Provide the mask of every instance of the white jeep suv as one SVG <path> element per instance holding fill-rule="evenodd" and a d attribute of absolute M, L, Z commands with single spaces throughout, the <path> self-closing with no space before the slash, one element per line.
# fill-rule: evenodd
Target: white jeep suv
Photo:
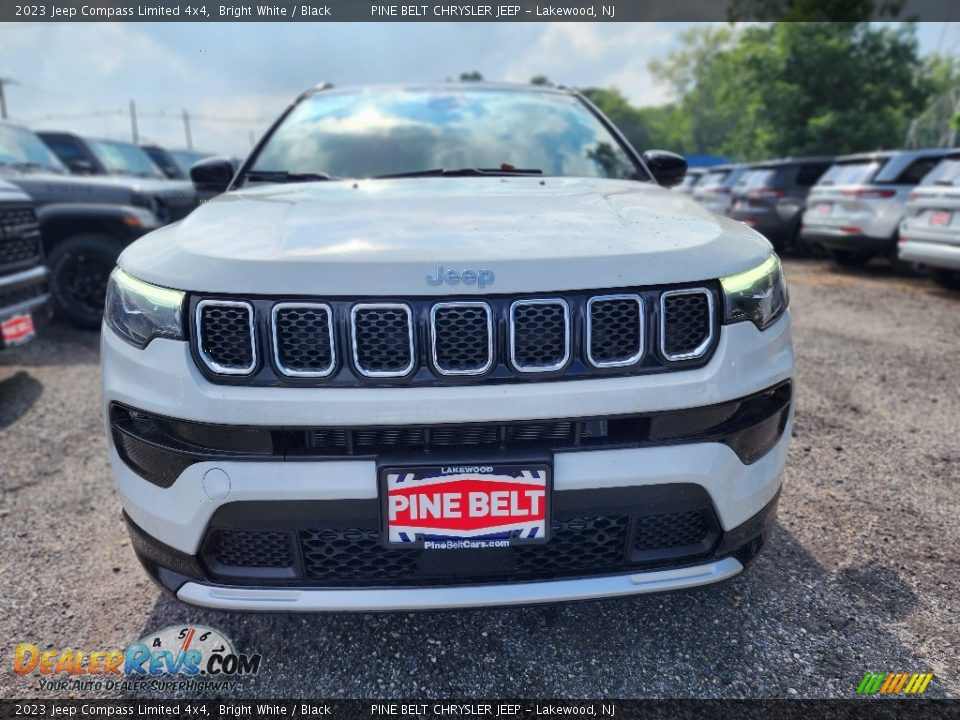
<path fill-rule="evenodd" d="M 102 345 L 103 397 L 112 464 L 136 554 L 157 584 L 185 602 L 213 608 L 294 611 L 421 609 L 568 601 L 700 586 L 737 576 L 771 534 L 792 424 L 794 362 L 786 290 L 778 259 L 763 236 L 664 188 L 681 181 L 686 163 L 668 152 L 636 153 L 612 124 L 578 93 L 563 89 L 473 83 L 424 87 L 314 88 L 291 105 L 235 174 L 230 163 L 212 158 L 194 167 L 192 177 L 201 190 L 227 190 L 182 220 L 136 241 L 122 254 L 108 290 Z"/>

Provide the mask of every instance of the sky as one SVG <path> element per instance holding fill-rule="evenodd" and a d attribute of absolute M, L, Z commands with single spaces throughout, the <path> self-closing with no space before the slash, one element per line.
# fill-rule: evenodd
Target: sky
<path fill-rule="evenodd" d="M 688 23 L 361 23 L 357 24 L 289 23 L 0 23 L 0 75 L 17 81 L 5 89 L 10 119 L 37 129 L 69 130 L 90 136 L 131 139 L 130 100 L 135 101 L 140 139 L 172 147 L 186 146 L 182 110 L 190 112 L 194 147 L 212 152 L 245 156 L 255 139 L 299 92 L 324 80 L 340 85 L 357 83 L 441 81 L 477 69 L 488 79 L 525 82 L 539 73 L 563 85 L 617 87 L 636 105 L 656 105 L 671 101 L 668 90 L 654 81 L 647 68 L 649 61 L 667 55 Z M 960 23 L 921 23 L 918 30 L 921 52 L 960 53 Z"/>

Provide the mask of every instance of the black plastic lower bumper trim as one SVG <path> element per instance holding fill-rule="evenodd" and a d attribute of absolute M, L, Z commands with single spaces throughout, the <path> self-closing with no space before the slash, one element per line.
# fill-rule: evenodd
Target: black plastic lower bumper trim
<path fill-rule="evenodd" d="M 241 584 L 220 582 L 210 578 L 200 558 L 173 549 L 152 537 L 134 523 L 128 515 L 124 514 L 133 547 L 138 558 L 152 580 L 166 593 L 175 597 L 179 589 L 187 582 L 197 582 L 210 587 L 252 587 L 246 583 Z M 769 540 L 772 533 L 780 494 L 779 489 L 773 499 L 755 515 L 737 527 L 719 534 L 710 552 L 686 561 L 607 573 L 609 575 L 702 564 L 733 556 L 745 567 L 751 563 Z M 235 509 L 230 511 L 233 521 L 243 521 L 249 513 L 260 515 L 243 505 L 256 505 L 262 507 L 265 503 L 237 503 Z M 310 587 L 301 583 L 294 586 L 300 589 L 333 589 L 328 586 Z M 263 587 L 278 587 L 276 583 L 266 581 Z M 501 579 L 496 582 L 510 583 L 510 579 Z M 593 577 L 603 577 L 594 573 Z"/>
<path fill-rule="evenodd" d="M 761 392 L 729 402 L 683 410 L 655 412 L 624 416 L 566 418 L 546 420 L 423 426 L 323 427 L 271 427 L 218 425 L 166 418 L 114 403 L 109 410 L 114 444 L 121 458 L 137 474 L 159 487 L 170 487 L 188 466 L 202 461 L 295 461 L 392 458 L 412 462 L 454 452 L 467 453 L 492 460 L 513 455 L 650 447 L 710 442 L 723 443 L 732 449 L 744 464 L 753 464 L 771 450 L 785 430 L 792 401 L 792 382 L 788 380 Z"/>

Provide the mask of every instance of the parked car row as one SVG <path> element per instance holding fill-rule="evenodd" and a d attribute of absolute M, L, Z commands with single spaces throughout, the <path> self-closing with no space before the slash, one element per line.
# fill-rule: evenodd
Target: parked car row
<path fill-rule="evenodd" d="M 44 254 L 49 272 L 43 271 L 43 290 L 37 296 L 49 301 L 58 315 L 80 327 L 99 328 L 108 277 L 121 250 L 136 238 L 163 225 L 182 219 L 199 204 L 198 195 L 190 182 L 169 179 L 141 148 L 130 143 L 89 139 L 68 133 L 35 133 L 24 127 L 0 122 L 0 180 L 15 188 L 36 230 L 0 229 L 0 273 L 4 272 L 3 256 L 15 246 L 30 244 L 19 238 L 26 231 Z M 7 305 L 0 296 L 0 321 L 19 316 L 21 304 Z M 6 285 L 0 280 L 0 293 L 6 292 Z M 182 172 L 181 161 L 177 160 L 177 170 Z"/>
<path fill-rule="evenodd" d="M 847 266 L 858 265 L 880 256 L 923 265 L 937 281 L 949 286 L 960 286 L 960 149 L 932 148 L 917 150 L 896 150 L 831 157 L 790 158 L 756 163 L 715 166 L 690 175 L 680 189 L 691 194 L 703 207 L 748 224 L 766 236 L 780 253 L 821 247 L 836 263 Z"/>

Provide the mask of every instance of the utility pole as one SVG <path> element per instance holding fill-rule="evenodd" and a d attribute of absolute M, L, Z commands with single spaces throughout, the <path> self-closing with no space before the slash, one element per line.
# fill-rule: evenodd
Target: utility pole
<path fill-rule="evenodd" d="M 189 113 L 183 108 L 182 115 L 187 149 L 193 149 L 192 137 L 191 133 Z"/>
<path fill-rule="evenodd" d="M 6 85 L 12 85 L 17 84 L 16 81 L 11 78 L 0 77 L 0 119 L 8 119 L 7 107 L 4 90 Z"/>
<path fill-rule="evenodd" d="M 139 144 L 136 110 L 135 101 L 131 99 L 129 103 L 130 115 L 132 134 L 132 139 L 134 144 Z"/>

